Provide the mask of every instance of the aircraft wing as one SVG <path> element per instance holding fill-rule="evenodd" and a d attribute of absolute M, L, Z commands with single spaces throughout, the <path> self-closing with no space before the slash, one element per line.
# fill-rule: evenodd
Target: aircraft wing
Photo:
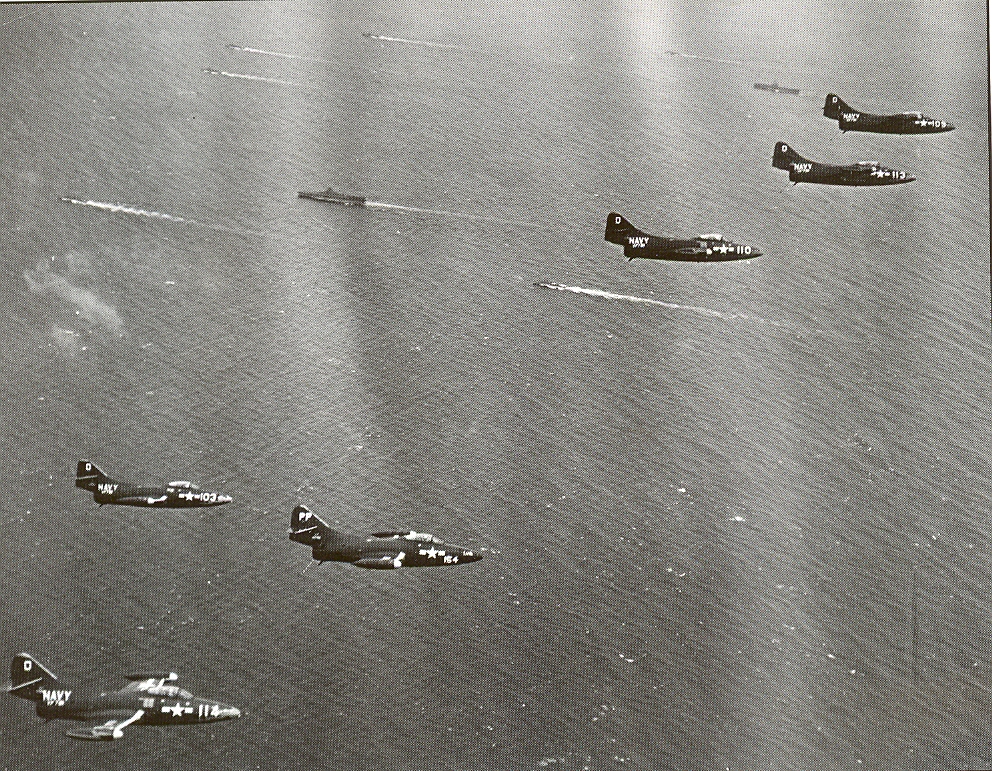
<path fill-rule="evenodd" d="M 67 731 L 68 736 L 75 739 L 92 741 L 103 740 L 114 740 L 122 737 L 124 728 L 142 717 L 144 713 L 144 709 L 139 709 L 129 718 L 122 720 L 111 719 L 105 723 L 95 726 Z"/>
<path fill-rule="evenodd" d="M 689 246 L 672 250 L 676 254 L 690 256 L 696 256 L 706 254 L 708 250 L 704 247 L 696 246 Z"/>
<path fill-rule="evenodd" d="M 434 536 L 428 533 L 420 533 L 416 531 L 387 531 L 372 534 L 371 538 L 403 538 L 407 540 L 426 541 L 440 543 L 442 542 Z"/>
<path fill-rule="evenodd" d="M 136 673 L 125 676 L 130 683 L 121 690 L 124 692 L 131 692 L 146 691 L 156 688 L 160 688 L 167 682 L 172 682 L 178 680 L 178 675 L 173 672 L 146 672 L 142 673 Z"/>
<path fill-rule="evenodd" d="M 372 569 L 390 569 L 397 568 L 402 566 L 402 560 L 405 555 L 402 551 L 395 555 L 385 555 L 381 557 L 374 558 L 370 557 L 361 558 L 353 563 L 357 567 Z"/>

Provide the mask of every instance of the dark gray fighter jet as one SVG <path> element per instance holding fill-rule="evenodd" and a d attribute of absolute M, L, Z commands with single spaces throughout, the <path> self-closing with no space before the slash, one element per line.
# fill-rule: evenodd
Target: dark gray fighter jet
<path fill-rule="evenodd" d="M 168 683 L 177 680 L 177 674 L 166 672 L 150 672 L 127 675 L 129 682 L 123 689 L 110 692 L 84 692 L 63 684 L 43 665 L 27 653 L 19 653 L 13 658 L 11 666 L 11 682 L 7 693 L 35 702 L 37 715 L 47 720 L 56 719 L 84 721 L 106 721 L 97 725 L 68 731 L 70 737 L 83 740 L 114 740 L 122 737 L 124 729 L 130 725 L 171 725 L 206 723 L 240 717 L 239 709 L 215 701 L 194 696 L 187 691 Z"/>
<path fill-rule="evenodd" d="M 903 171 L 886 168 L 875 162 L 860 162 L 846 166 L 824 164 L 811 161 L 801 156 L 785 142 L 776 142 L 773 154 L 773 167 L 789 171 L 789 180 L 795 184 L 802 182 L 854 186 L 872 186 L 902 184 L 914 181 L 915 177 Z"/>
<path fill-rule="evenodd" d="M 825 117 L 837 120 L 841 131 L 859 131 L 896 134 L 918 134 L 941 133 L 953 130 L 955 126 L 943 120 L 930 118 L 915 111 L 892 115 L 879 115 L 862 112 L 850 107 L 835 94 L 827 94 L 823 112 Z"/>
<path fill-rule="evenodd" d="M 232 496 L 215 492 L 206 491 L 187 481 L 175 481 L 163 486 L 152 487 L 138 486 L 118 482 L 109 478 L 94 464 L 87 460 L 80 460 L 77 465 L 75 485 L 92 493 L 95 501 L 100 505 L 109 504 L 167 508 L 182 508 L 216 506 L 231 502 Z"/>
<path fill-rule="evenodd" d="M 302 503 L 292 511 L 289 533 L 290 540 L 311 546 L 313 561 L 321 563 L 328 561 L 347 562 L 359 567 L 373 569 L 394 569 L 408 567 L 430 567 L 463 564 L 478 561 L 483 555 L 472 550 L 446 544 L 432 535 L 413 531 L 376 533 L 368 536 L 345 534 L 334 530 Z"/>
<path fill-rule="evenodd" d="M 732 243 L 719 234 L 705 234 L 686 239 L 653 236 L 639 230 L 618 213 L 612 212 L 608 214 L 605 235 L 605 241 L 624 246 L 624 254 L 628 261 L 638 258 L 666 260 L 708 262 L 738 260 L 761 256 L 762 252 L 752 246 Z"/>

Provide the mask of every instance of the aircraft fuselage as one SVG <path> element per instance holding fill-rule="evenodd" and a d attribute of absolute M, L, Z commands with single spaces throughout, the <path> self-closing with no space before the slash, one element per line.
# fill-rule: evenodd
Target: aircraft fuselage
<path fill-rule="evenodd" d="M 320 561 L 339 561 L 351 563 L 360 567 L 386 569 L 405 567 L 431 567 L 475 562 L 483 556 L 472 550 L 444 543 L 427 535 L 426 539 L 416 537 L 421 534 L 412 533 L 385 537 L 340 536 L 313 548 L 313 559 Z"/>
<path fill-rule="evenodd" d="M 203 490 L 188 481 L 176 481 L 160 486 L 139 486 L 118 482 L 109 478 L 93 463 L 87 460 L 80 460 L 77 465 L 75 485 L 93 494 L 94 501 L 100 505 L 109 504 L 149 507 L 174 508 L 188 508 L 221 505 L 232 501 L 232 496 L 221 493 Z"/>
<path fill-rule="evenodd" d="M 721 240 L 717 241 L 702 238 L 692 239 L 673 239 L 655 236 L 627 236 L 624 244 L 624 255 L 629 261 L 636 258 L 683 261 L 714 262 L 748 259 L 759 255 L 752 247 Z"/>
<path fill-rule="evenodd" d="M 53 673 L 28 653 L 18 653 L 11 662 L 11 683 L 6 692 L 17 697 L 35 702 L 36 713 L 45 720 L 104 721 L 93 726 L 68 730 L 69 737 L 82 740 L 114 740 L 124 736 L 124 729 L 133 724 L 168 725 L 205 723 L 240 717 L 240 710 L 214 700 L 197 697 L 182 688 L 166 683 L 178 678 L 175 673 L 140 673 L 128 676 L 129 685 L 112 692 L 90 692 L 61 683 Z"/>
<path fill-rule="evenodd" d="M 435 567 L 464 564 L 478 561 L 484 555 L 477 551 L 447 544 L 431 535 L 414 531 L 378 533 L 367 536 L 343 533 L 331 528 L 317 515 L 301 504 L 292 513 L 289 540 L 311 546 L 312 558 L 318 562 L 331 561 L 347 562 L 358 567 L 373 569 L 395 569 L 407 567 Z"/>
<path fill-rule="evenodd" d="M 40 698 L 36 703 L 36 712 L 41 718 L 84 721 L 99 720 L 125 720 L 132 717 L 140 710 L 144 712 L 133 724 L 157 725 L 190 724 L 212 722 L 238 717 L 241 713 L 235 708 L 215 701 L 194 696 L 188 692 L 175 686 L 166 686 L 159 689 L 160 693 L 145 691 L 116 691 L 108 693 L 93 693 L 81 695 L 75 690 L 60 685 L 56 687 L 39 689 Z"/>
<path fill-rule="evenodd" d="M 908 112 L 891 115 L 880 115 L 862 112 L 849 106 L 835 94 L 827 94 L 823 112 L 824 116 L 836 120 L 841 131 L 857 131 L 892 134 L 924 134 L 941 133 L 954 130 L 954 126 L 946 121 L 925 116 L 918 112 Z"/>
<path fill-rule="evenodd" d="M 109 504 L 171 508 L 186 508 L 222 505 L 231 501 L 231 496 L 211 491 L 202 490 L 194 486 L 170 485 L 155 487 L 139 487 L 110 481 L 99 483 L 93 491 L 94 501 L 100 505 Z"/>
<path fill-rule="evenodd" d="M 850 186 L 877 186 L 907 183 L 915 180 L 914 176 L 903 171 L 887 168 L 875 162 L 862 162 L 847 166 L 824 164 L 811 161 L 803 157 L 787 144 L 783 142 L 777 142 L 773 154 L 773 167 L 788 171 L 790 181 L 794 183 L 802 182 Z"/>
<path fill-rule="evenodd" d="M 832 165 L 803 161 L 790 163 L 789 174 L 790 181 L 796 183 L 802 182 L 851 186 L 871 186 L 899 184 L 914 181 L 915 177 L 902 171 L 886 168 L 876 164 L 868 165 L 857 164 L 848 166 Z"/>
<path fill-rule="evenodd" d="M 624 246 L 624 255 L 628 261 L 638 258 L 664 260 L 703 262 L 717 262 L 747 259 L 761 256 L 762 252 L 752 246 L 734 243 L 717 234 L 701 235 L 686 239 L 679 239 L 650 235 L 636 228 L 621 215 L 612 211 L 608 216 L 605 237 L 606 241 Z"/>

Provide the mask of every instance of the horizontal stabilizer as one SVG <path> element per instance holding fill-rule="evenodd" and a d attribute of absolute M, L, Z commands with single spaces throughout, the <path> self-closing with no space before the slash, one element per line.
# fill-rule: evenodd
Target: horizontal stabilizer
<path fill-rule="evenodd" d="M 97 726 L 89 728 L 73 729 L 67 731 L 67 735 L 72 738 L 79 740 L 94 741 L 108 741 L 116 739 L 112 729 L 107 729 L 103 726 Z"/>

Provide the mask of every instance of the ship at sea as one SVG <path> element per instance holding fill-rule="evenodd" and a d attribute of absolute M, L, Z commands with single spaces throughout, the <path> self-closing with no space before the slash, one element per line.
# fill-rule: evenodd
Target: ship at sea
<path fill-rule="evenodd" d="M 329 187 L 326 191 L 320 192 L 299 192 L 297 197 L 301 198 L 333 203 L 348 206 L 365 206 L 368 200 L 363 196 L 351 195 L 338 193 Z"/>
<path fill-rule="evenodd" d="M 753 87 L 757 90 L 769 91 L 776 93 L 780 93 L 792 95 L 800 95 L 800 89 L 780 86 L 776 83 L 769 84 L 759 83 L 755 83 Z"/>

